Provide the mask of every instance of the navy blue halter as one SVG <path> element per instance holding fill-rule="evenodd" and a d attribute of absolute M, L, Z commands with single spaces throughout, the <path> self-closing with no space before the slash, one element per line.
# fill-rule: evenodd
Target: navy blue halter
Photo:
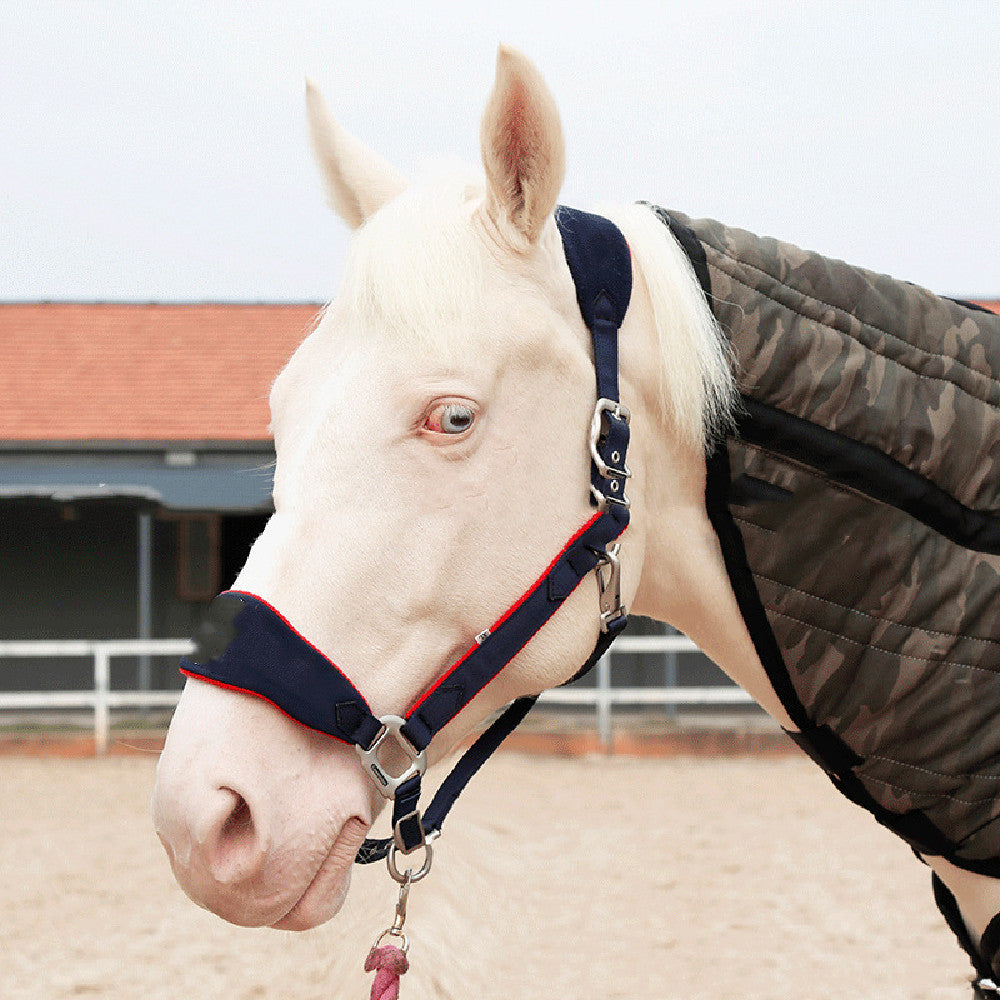
<path fill-rule="evenodd" d="M 473 645 L 412 707 L 405 718 L 376 716 L 354 684 L 275 609 L 254 594 L 230 590 L 216 597 L 195 636 L 197 651 L 180 661 L 183 673 L 265 699 L 299 723 L 356 747 L 377 788 L 393 802 L 393 838 L 366 841 L 356 859 L 361 864 L 386 857 L 392 847 L 407 855 L 439 831 L 449 809 L 469 780 L 529 711 L 538 696 L 518 699 L 475 741 L 443 783 L 423 815 L 418 808 L 426 749 L 436 733 L 457 715 L 527 644 L 590 572 L 597 571 L 601 585 L 602 630 L 593 654 L 575 676 L 581 676 L 597 662 L 628 622 L 618 596 L 617 539 L 629 524 L 625 456 L 629 439 L 628 410 L 620 404 L 618 385 L 618 333 L 630 300 L 632 279 L 630 252 L 620 230 L 604 218 L 561 206 L 555 214 L 582 315 L 592 335 L 598 399 L 591 431 L 591 503 L 598 509 L 556 556 L 546 571 L 498 621 L 475 638 Z M 385 740 L 393 738 L 410 762 L 399 774 L 390 773 L 378 755 Z"/>

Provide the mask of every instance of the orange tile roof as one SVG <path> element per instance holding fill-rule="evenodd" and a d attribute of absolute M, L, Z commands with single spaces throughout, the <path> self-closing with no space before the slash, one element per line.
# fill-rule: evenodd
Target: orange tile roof
<path fill-rule="evenodd" d="M 0 442 L 82 441 L 257 441 L 269 439 L 267 397 L 272 380 L 311 327 L 319 311 L 319 305 L 11 303 L 0 303 Z M 979 301 L 981 305 L 1000 313 L 1000 301 Z"/>
<path fill-rule="evenodd" d="M 272 380 L 311 327 L 321 307 L 316 305 L 0 303 L 0 441 L 256 441 L 269 439 L 267 397 Z"/>
<path fill-rule="evenodd" d="M 984 300 L 979 300 L 975 303 L 1000 315 L 1000 300 L 994 300 L 990 301 Z"/>

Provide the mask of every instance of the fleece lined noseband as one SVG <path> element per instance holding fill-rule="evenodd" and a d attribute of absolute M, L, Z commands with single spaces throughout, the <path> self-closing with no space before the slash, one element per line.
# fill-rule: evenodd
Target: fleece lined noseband
<path fill-rule="evenodd" d="M 418 807 L 428 744 L 530 641 L 589 573 L 597 571 L 601 594 L 601 632 L 594 652 L 576 676 L 580 676 L 595 664 L 628 622 L 619 594 L 618 539 L 629 523 L 625 457 L 629 439 L 629 413 L 618 398 L 618 333 L 630 300 L 632 279 L 630 253 L 621 231 L 604 218 L 560 206 L 556 218 L 582 315 L 592 337 L 598 399 L 590 432 L 591 470 L 590 498 L 597 511 L 562 548 L 544 573 L 499 620 L 476 636 L 468 651 L 414 704 L 405 717 L 376 715 L 350 679 L 264 600 L 247 592 L 227 591 L 215 598 L 196 637 L 197 651 L 180 663 L 183 673 L 263 698 L 299 723 L 356 747 L 377 789 L 393 802 L 393 838 L 366 841 L 356 859 L 361 864 L 429 846 L 456 798 L 474 774 L 530 710 L 537 697 L 520 698 L 507 708 L 460 759 L 423 814 Z M 392 773 L 379 754 L 391 739 L 409 762 L 397 773 Z"/>

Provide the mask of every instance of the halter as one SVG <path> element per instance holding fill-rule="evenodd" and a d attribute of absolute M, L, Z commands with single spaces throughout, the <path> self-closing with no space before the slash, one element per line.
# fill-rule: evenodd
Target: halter
<path fill-rule="evenodd" d="M 601 633 L 593 653 L 573 678 L 582 676 L 597 662 L 628 622 L 620 597 L 619 537 L 629 523 L 629 504 L 624 487 L 630 475 L 624 460 L 629 440 L 629 411 L 618 399 L 618 333 L 630 300 L 632 280 L 630 252 L 622 234 L 608 219 L 560 206 L 555 214 L 582 315 L 592 337 L 598 397 L 590 430 L 591 475 L 590 500 L 597 511 L 565 544 L 543 574 L 499 620 L 476 636 L 472 645 L 411 708 L 405 718 L 392 715 L 376 716 L 349 677 L 261 597 L 242 591 L 226 591 L 215 598 L 195 636 L 197 651 L 181 661 L 182 673 L 265 699 L 298 723 L 355 746 L 378 792 L 393 801 L 392 838 L 366 840 L 356 858 L 359 864 L 387 858 L 396 881 L 417 881 L 430 866 L 431 846 L 450 808 L 473 775 L 528 713 L 538 696 L 515 700 L 464 754 L 439 789 L 423 815 L 418 807 L 427 748 L 434 736 L 466 706 L 515 657 L 592 571 L 599 581 Z M 395 866 L 395 852 L 407 855 L 423 847 L 427 850 L 424 865 L 417 873 L 400 876 Z M 408 762 L 397 774 L 388 769 L 380 754 L 394 743 Z"/>

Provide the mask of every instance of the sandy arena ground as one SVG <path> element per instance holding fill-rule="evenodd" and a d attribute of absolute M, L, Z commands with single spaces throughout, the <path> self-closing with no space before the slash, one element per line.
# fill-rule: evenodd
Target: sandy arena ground
<path fill-rule="evenodd" d="M 533 759 L 510 753 L 497 758 L 475 782 L 448 821 L 431 876 L 411 891 L 408 925 L 413 967 L 403 980 L 403 999 L 638 998 L 765 1000 L 969 1000 L 968 965 L 932 905 L 928 874 L 903 845 L 834 793 L 823 775 L 806 759 Z M 176 886 L 147 816 L 156 759 L 129 757 L 73 760 L 0 757 L 0 995 L 6 1000 L 98 997 L 110 1000 L 320 1000 L 368 998 L 369 978 L 359 969 L 371 941 L 391 920 L 395 891 L 383 869 L 358 871 L 347 907 L 334 922 L 306 934 L 234 928 L 191 904 Z"/>

